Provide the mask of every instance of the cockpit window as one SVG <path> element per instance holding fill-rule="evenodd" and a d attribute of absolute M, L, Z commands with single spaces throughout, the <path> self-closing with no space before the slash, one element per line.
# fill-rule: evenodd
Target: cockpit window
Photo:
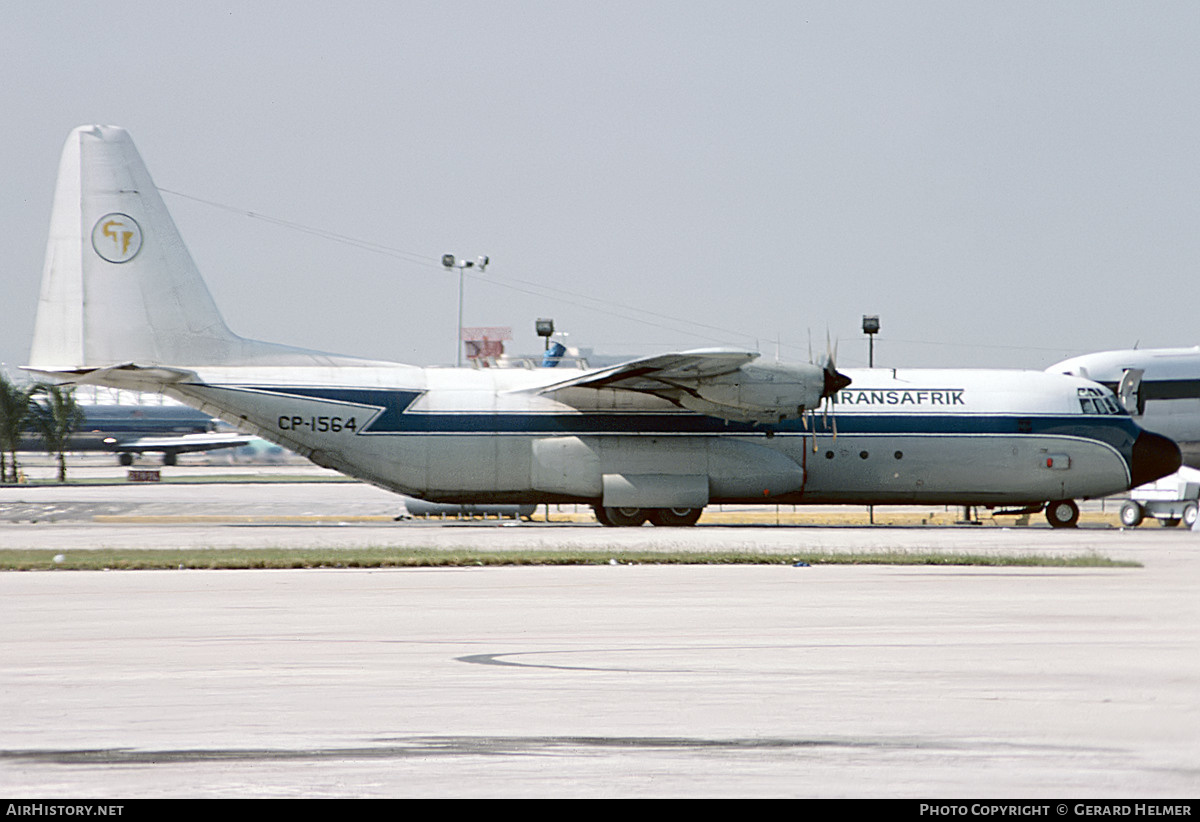
<path fill-rule="evenodd" d="M 1103 388 L 1095 387 L 1081 387 L 1077 389 L 1078 397 L 1084 414 L 1111 415 L 1119 415 L 1124 413 L 1115 396 Z"/>

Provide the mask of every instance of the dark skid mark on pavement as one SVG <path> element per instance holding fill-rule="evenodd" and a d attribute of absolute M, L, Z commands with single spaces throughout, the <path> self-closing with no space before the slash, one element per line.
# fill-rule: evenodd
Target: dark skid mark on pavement
<path fill-rule="evenodd" d="M 559 652 L 513 652 L 509 653 L 500 653 L 478 654 L 456 657 L 455 661 L 474 664 L 489 665 L 508 667 L 552 669 L 559 670 L 596 671 L 631 673 L 682 673 L 687 672 L 677 670 L 667 671 L 660 669 L 640 669 L 624 667 L 577 666 L 513 661 L 503 657 L 525 656 L 542 653 L 561 653 Z M 564 653 L 579 654 L 579 650 Z"/>
<path fill-rule="evenodd" d="M 258 762 L 310 760 L 367 760 L 421 758 L 433 756 L 495 756 L 518 755 L 530 756 L 630 750 L 744 753 L 762 751 L 829 749 L 872 749 L 882 751 L 968 751 L 978 747 L 970 742 L 933 741 L 905 738 L 749 738 L 715 739 L 676 737 L 491 737 L 450 736 L 444 737 L 385 738 L 373 745 L 353 747 L 280 749 L 215 749 L 147 750 L 122 748 L 67 750 L 0 750 L 0 761 L 20 761 L 64 765 L 149 765 L 227 761 Z M 1032 753 L 1095 750 L 1075 747 L 1041 745 L 1000 745 Z"/>

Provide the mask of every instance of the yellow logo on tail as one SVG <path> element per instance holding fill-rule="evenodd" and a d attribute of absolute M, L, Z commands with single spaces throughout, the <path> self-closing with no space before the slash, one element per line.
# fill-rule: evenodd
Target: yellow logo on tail
<path fill-rule="evenodd" d="M 137 222 L 127 215 L 119 213 L 110 213 L 101 218 L 95 225 L 92 234 L 93 247 L 99 256 L 112 263 L 123 263 L 132 259 L 139 252 L 142 242 L 142 232 Z"/>

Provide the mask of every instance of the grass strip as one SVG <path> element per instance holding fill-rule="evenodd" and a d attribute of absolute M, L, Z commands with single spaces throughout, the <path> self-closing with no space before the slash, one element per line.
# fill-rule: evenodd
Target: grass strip
<path fill-rule="evenodd" d="M 59 552 L 48 550 L 0 550 L 0 570 L 19 571 L 54 570 L 273 569 L 611 565 L 852 565 L 1074 568 L 1120 568 L 1141 567 L 1139 562 L 1113 560 L 1093 553 L 1077 556 L 947 553 L 924 551 L 759 553 L 739 551 L 719 552 L 669 552 L 610 550 L 517 550 L 491 553 L 471 549 L 384 548 L 214 549 L 105 549 Z"/>
<path fill-rule="evenodd" d="M 193 475 L 180 473 L 161 476 L 159 480 L 148 482 L 131 481 L 120 476 L 84 477 L 71 477 L 65 483 L 49 478 L 31 479 L 25 482 L 0 484 L 0 489 L 89 486 L 130 486 L 162 484 L 285 484 L 308 483 L 354 483 L 360 481 L 344 476 L 320 476 L 301 474 L 205 474 Z"/>

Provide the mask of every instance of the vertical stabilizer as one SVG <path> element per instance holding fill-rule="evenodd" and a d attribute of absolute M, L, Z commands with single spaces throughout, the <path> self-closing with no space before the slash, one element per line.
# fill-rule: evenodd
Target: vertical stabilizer
<path fill-rule="evenodd" d="M 50 232 L 30 360 L 33 369 L 51 371 L 93 368 L 129 363 L 141 365 L 284 365 L 327 364 L 348 359 L 241 338 L 229 330 L 219 312 L 128 133 L 120 127 L 95 125 L 73 129 L 64 147 L 52 211 Z"/>

